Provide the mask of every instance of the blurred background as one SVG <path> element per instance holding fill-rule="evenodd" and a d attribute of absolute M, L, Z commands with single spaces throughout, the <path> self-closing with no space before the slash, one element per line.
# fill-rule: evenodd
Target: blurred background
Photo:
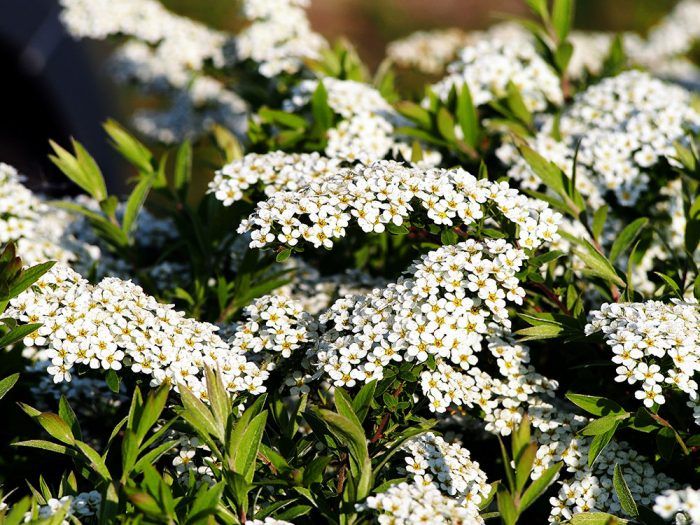
<path fill-rule="evenodd" d="M 125 123 L 133 100 L 128 91 L 113 84 L 103 69 L 111 47 L 103 42 L 75 41 L 64 31 L 58 17 L 60 10 L 56 0 L 0 0 L 0 89 L 3 107 L 0 122 L 0 161 L 12 164 L 31 178 L 33 187 L 40 189 L 45 185 L 55 191 L 55 170 L 47 159 L 49 138 L 65 145 L 72 135 L 83 143 L 96 158 L 108 178 L 112 179 L 119 166 L 106 142 L 101 123 L 109 116 Z M 309 16 L 314 29 L 332 41 L 341 36 L 347 37 L 357 48 L 363 60 L 373 69 L 383 60 L 387 43 L 419 30 L 455 27 L 465 30 L 481 29 L 512 16 L 528 16 L 524 0 L 312 0 Z M 644 32 L 673 7 L 676 0 L 579 0 L 574 25 L 580 29 Z M 165 6 L 177 13 L 189 16 L 217 28 L 234 30 L 238 25 L 235 0 L 163 0 Z"/>

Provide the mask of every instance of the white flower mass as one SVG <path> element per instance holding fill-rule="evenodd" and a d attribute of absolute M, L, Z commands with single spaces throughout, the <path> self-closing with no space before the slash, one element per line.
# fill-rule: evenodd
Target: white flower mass
<path fill-rule="evenodd" d="M 612 192 L 622 206 L 634 205 L 651 184 L 649 170 L 664 162 L 673 163 L 676 152 L 674 143 L 686 141 L 688 132 L 699 128 L 700 116 L 691 106 L 691 94 L 683 88 L 666 83 L 639 71 L 631 71 L 604 80 L 577 95 L 572 105 L 562 114 L 560 119 L 547 118 L 542 125 L 542 129 L 531 143 L 531 147 L 558 166 L 571 178 L 575 158 L 578 189 L 595 205 L 600 206 L 607 192 Z M 507 165 L 511 165 L 509 176 L 520 181 L 524 187 L 534 189 L 540 185 L 539 179 L 519 156 L 515 145 L 507 144 L 498 149 L 498 156 Z M 561 137 L 560 141 L 553 138 L 555 125 Z"/>
<path fill-rule="evenodd" d="M 374 70 L 361 63 L 372 42 L 336 42 L 312 0 L 241 0 L 228 6 L 232 19 L 216 21 L 217 29 L 183 14 L 188 7 L 154 0 L 59 0 L 61 21 L 75 39 L 105 40 L 114 46 L 104 65 L 114 81 L 139 88 L 128 128 L 106 127 L 114 145 L 136 176 L 130 193 L 116 195 L 95 161 L 74 142 L 74 154 L 54 147 L 56 167 L 90 195 L 50 199 L 64 187 L 49 178 L 28 177 L 0 161 L 0 337 L 3 356 L 0 399 L 20 380 L 7 411 L 11 439 L 0 496 L 0 523 L 19 507 L 19 520 L 64 523 L 131 522 L 294 524 L 468 525 L 497 523 L 657 523 L 700 525 L 697 453 L 700 434 L 700 126 L 698 44 L 700 37 L 700 0 L 682 0 L 643 34 L 583 31 L 569 27 L 562 1 L 528 2 L 534 15 L 524 23 L 502 22 L 484 30 L 425 28 L 388 44 L 386 60 Z M 21 450 L 27 446 L 71 456 L 78 468 L 56 479 L 51 470 L 38 470 Z M 29 438 L 12 410 L 40 424 L 41 439 Z M 12 482 L 31 483 L 28 500 L 14 497 Z"/>

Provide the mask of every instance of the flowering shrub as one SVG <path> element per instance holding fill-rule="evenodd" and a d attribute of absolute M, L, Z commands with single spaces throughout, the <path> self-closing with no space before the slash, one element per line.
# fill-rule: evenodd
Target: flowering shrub
<path fill-rule="evenodd" d="M 334 524 L 700 524 L 700 271 L 700 184 L 699 125 L 693 48 L 700 34 L 700 2 L 684 0 L 647 35 L 572 32 L 572 0 L 528 0 L 532 18 L 471 33 L 459 29 L 421 32 L 388 46 L 388 58 L 373 79 L 348 42 L 329 44 L 310 27 L 305 0 L 242 0 L 236 33 L 217 30 L 171 12 L 155 0 L 61 0 L 63 23 L 76 38 L 110 39 L 118 44 L 109 66 L 117 81 L 136 84 L 159 102 L 135 113 L 132 125 L 151 145 L 111 120 L 104 125 L 113 146 L 131 167 L 134 182 L 126 195 L 111 195 L 97 163 L 76 140 L 68 148 L 52 142 L 52 162 L 84 195 L 54 200 L 40 194 L 12 167 L 0 163 L 0 399 L 7 422 L 0 434 L 0 519 L 1 523 Z M 404 73 L 421 80 L 420 90 L 403 88 Z"/>

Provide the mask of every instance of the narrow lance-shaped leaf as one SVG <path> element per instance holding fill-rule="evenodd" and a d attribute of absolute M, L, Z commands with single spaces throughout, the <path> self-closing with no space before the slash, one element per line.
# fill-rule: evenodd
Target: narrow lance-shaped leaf
<path fill-rule="evenodd" d="M 142 178 L 134 188 L 126 203 L 122 225 L 122 231 L 128 236 L 135 226 L 139 214 L 153 185 L 155 178 L 152 174 Z"/>
<path fill-rule="evenodd" d="M 547 489 L 554 481 L 556 477 L 563 465 L 564 464 L 560 462 L 549 467 L 535 480 L 527 487 L 520 501 L 519 508 L 521 513 L 531 506 L 538 498 L 542 496 Z"/>
<path fill-rule="evenodd" d="M 2 399 L 16 383 L 19 378 L 19 373 L 15 373 L 1 380 L 0 381 L 0 399 Z"/>
<path fill-rule="evenodd" d="M 174 180 L 174 184 L 177 191 L 183 196 L 189 183 L 190 183 L 192 167 L 192 147 L 190 141 L 186 140 L 178 149 L 175 159 Z"/>
<path fill-rule="evenodd" d="M 584 410 L 596 416 L 603 416 L 611 413 L 616 414 L 620 414 L 624 412 L 624 410 L 619 404 L 612 400 L 603 397 L 579 394 L 571 393 L 567 393 L 566 396 L 568 400 Z"/>
<path fill-rule="evenodd" d="M 137 167 L 142 172 L 147 174 L 153 172 L 153 167 L 152 163 L 153 159 L 152 155 L 149 149 L 131 135 L 115 121 L 110 119 L 104 124 L 104 128 L 112 140 L 112 144 L 119 153 L 126 158 L 129 162 Z"/>
<path fill-rule="evenodd" d="M 583 249 L 576 252 L 578 256 L 584 263 L 586 267 L 585 272 L 591 275 L 603 278 L 603 279 L 621 287 L 625 287 L 625 282 L 618 276 L 614 268 L 608 259 L 597 250 L 591 243 L 584 239 L 582 242 Z"/>
<path fill-rule="evenodd" d="M 643 228 L 648 224 L 649 220 L 643 217 L 636 220 L 625 227 L 616 238 L 610 251 L 609 258 L 612 263 L 615 263 L 618 257 L 630 247 L 640 233 Z"/>
<path fill-rule="evenodd" d="M 574 0 L 554 0 L 552 11 L 552 25 L 560 42 L 564 41 L 568 36 L 573 17 Z"/>
<path fill-rule="evenodd" d="M 613 478 L 613 483 L 617 497 L 624 512 L 631 517 L 635 518 L 639 516 L 639 512 L 631 492 L 624 478 L 622 470 L 618 464 L 615 464 Z"/>
<path fill-rule="evenodd" d="M 1 299 L 6 300 L 15 297 L 35 283 L 39 279 L 54 266 L 55 262 L 50 260 L 49 262 L 41 263 L 23 270 L 18 278 L 10 285 L 8 296 Z"/>
<path fill-rule="evenodd" d="M 253 478 L 255 469 L 255 462 L 263 435 L 268 413 L 266 409 L 252 419 L 246 429 L 239 443 L 234 463 L 234 470 L 242 475 L 247 482 L 251 482 Z"/>
<path fill-rule="evenodd" d="M 0 349 L 4 348 L 17 342 L 23 339 L 28 335 L 32 333 L 38 329 L 42 325 L 39 323 L 34 323 L 32 324 L 22 325 L 15 328 L 11 330 L 0 338 Z"/>
<path fill-rule="evenodd" d="M 457 119 L 463 134 L 465 142 L 473 148 L 477 148 L 479 130 L 478 115 L 477 111 L 474 105 L 470 90 L 466 82 L 463 87 L 458 93 L 456 113 Z"/>

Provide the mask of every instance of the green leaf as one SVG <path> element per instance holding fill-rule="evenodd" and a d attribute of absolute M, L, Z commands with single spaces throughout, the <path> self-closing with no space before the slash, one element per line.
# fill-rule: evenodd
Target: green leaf
<path fill-rule="evenodd" d="M 599 240 L 604 228 L 608 213 L 608 205 L 604 205 L 596 210 L 593 217 L 592 228 L 593 235 L 595 240 Z"/>
<path fill-rule="evenodd" d="M 441 233 L 440 238 L 442 245 L 454 245 L 459 241 L 459 237 L 455 231 L 451 229 L 444 229 Z"/>
<path fill-rule="evenodd" d="M 351 421 L 353 425 L 362 430 L 362 425 L 360 420 L 356 414 L 353 407 L 352 400 L 344 389 L 340 388 L 335 389 L 334 403 L 338 413 Z"/>
<path fill-rule="evenodd" d="M 516 459 L 515 478 L 517 492 L 521 492 L 530 478 L 530 476 L 538 448 L 537 444 L 533 442 L 529 444 L 521 450 Z"/>
<path fill-rule="evenodd" d="M 401 101 L 395 105 L 396 110 L 403 116 L 416 123 L 422 128 L 427 129 L 431 129 L 432 123 L 430 113 L 424 108 L 418 104 L 408 101 Z"/>
<path fill-rule="evenodd" d="M 573 45 L 567 41 L 563 41 L 557 48 L 554 57 L 554 61 L 557 68 L 560 72 L 565 72 L 568 66 L 573 55 L 574 49 Z"/>
<path fill-rule="evenodd" d="M 1 380 L 0 381 L 0 399 L 2 399 L 17 382 L 19 378 L 19 373 L 15 373 Z"/>
<path fill-rule="evenodd" d="M 11 284 L 7 297 L 2 298 L 3 300 L 12 299 L 31 286 L 55 265 L 55 261 L 50 261 L 35 265 L 23 270 L 18 278 Z"/>
<path fill-rule="evenodd" d="M 113 369 L 109 369 L 105 377 L 106 382 L 111 391 L 115 393 L 119 393 L 121 380 L 117 372 Z"/>
<path fill-rule="evenodd" d="M 179 385 L 180 395 L 184 409 L 179 413 L 192 427 L 200 436 L 205 437 L 211 436 L 218 438 L 222 443 L 224 440 L 224 436 L 211 412 L 206 405 L 193 394 L 188 388 L 183 385 Z"/>
<path fill-rule="evenodd" d="M 127 496 L 133 505 L 145 514 L 158 517 L 163 516 L 163 511 L 154 497 L 145 492 L 132 492 L 127 489 Z"/>
<path fill-rule="evenodd" d="M 352 407 L 360 422 L 363 422 L 368 412 L 376 390 L 377 379 L 365 384 L 356 395 L 352 402 Z"/>
<path fill-rule="evenodd" d="M 259 111 L 259 115 L 262 120 L 268 123 L 278 124 L 287 128 L 295 130 L 304 130 L 307 126 L 307 121 L 301 116 L 279 110 L 274 110 L 267 107 L 262 107 Z"/>
<path fill-rule="evenodd" d="M 205 374 L 207 389 L 207 399 L 212 413 L 217 423 L 220 432 L 224 434 L 232 412 L 232 402 L 228 392 L 224 384 L 220 371 L 211 369 L 209 366 L 205 366 Z"/>
<path fill-rule="evenodd" d="M 292 250 L 288 248 L 277 253 L 276 258 L 276 262 L 280 263 L 283 262 L 289 258 L 292 252 Z"/>
<path fill-rule="evenodd" d="M 466 82 L 460 92 L 459 90 L 457 101 L 456 116 L 464 137 L 465 142 L 473 148 L 477 147 L 479 136 L 479 126 L 477 109 L 474 105 L 470 90 Z"/>
<path fill-rule="evenodd" d="M 219 150 L 222 152 L 225 162 L 229 163 L 242 158 L 244 154 L 242 146 L 234 134 L 224 127 L 216 123 L 212 128 L 213 137 Z"/>
<path fill-rule="evenodd" d="M 627 523 L 627 520 L 620 519 L 613 515 L 601 512 L 591 512 L 587 513 L 575 514 L 568 523 L 572 525 L 621 525 Z"/>
<path fill-rule="evenodd" d="M 593 421 L 586 425 L 581 431 L 582 434 L 586 436 L 594 436 L 606 433 L 607 432 L 614 427 L 619 424 L 619 422 L 630 416 L 627 412 L 622 414 L 609 414 Z"/>
<path fill-rule="evenodd" d="M 114 120 L 109 119 L 103 126 L 105 130 L 112 140 L 113 147 L 125 158 L 132 164 L 138 168 L 142 173 L 149 174 L 153 172 L 153 158 L 149 149 L 131 135 Z"/>
<path fill-rule="evenodd" d="M 625 412 L 623 408 L 619 404 L 612 400 L 602 397 L 570 393 L 566 393 L 566 398 L 583 410 L 597 416 L 603 416 L 609 414 L 621 414 Z"/>
<path fill-rule="evenodd" d="M 78 161 L 92 189 L 89 193 L 99 202 L 107 198 L 107 191 L 104 178 L 95 160 L 79 142 L 71 139 L 72 144 Z"/>
<path fill-rule="evenodd" d="M 541 340 L 546 339 L 556 338 L 564 331 L 564 327 L 551 324 L 543 324 L 541 325 L 528 327 L 516 331 L 515 334 L 519 336 L 519 341 Z"/>
<path fill-rule="evenodd" d="M 199 519 L 215 513 L 225 487 L 225 483 L 221 482 L 210 487 L 205 483 L 198 489 L 197 494 L 189 510 L 187 523 L 195 523 L 195 517 Z"/>
<path fill-rule="evenodd" d="M 535 480 L 528 486 L 521 499 L 519 506 L 519 511 L 522 513 L 534 503 L 537 499 L 543 495 L 548 488 L 554 481 L 564 463 L 560 462 L 549 467 Z"/>
<path fill-rule="evenodd" d="M 512 456 L 516 459 L 520 454 L 530 443 L 531 437 L 531 427 L 529 417 L 525 414 L 521 422 L 511 435 L 511 448 Z"/>
<path fill-rule="evenodd" d="M 509 81 L 507 87 L 507 103 L 509 108 L 518 119 L 529 126 L 532 124 L 533 119 L 532 115 L 526 106 L 519 89 L 512 81 Z"/>
<path fill-rule="evenodd" d="M 622 470 L 618 464 L 615 464 L 613 478 L 613 484 L 620 504 L 625 513 L 631 517 L 636 518 L 639 516 L 639 511 L 629 488 L 624 478 Z"/>
<path fill-rule="evenodd" d="M 501 456 L 502 461 L 505 472 L 508 485 L 511 491 L 515 492 L 515 473 L 512 468 L 510 459 L 507 452 L 506 448 L 503 442 L 499 437 L 498 441 L 500 446 Z"/>
<path fill-rule="evenodd" d="M 163 384 L 156 389 L 150 391 L 137 418 L 134 422 L 132 427 L 135 431 L 139 442 L 143 440 L 150 429 L 156 424 L 162 413 L 165 407 L 169 393 L 169 385 Z"/>
<path fill-rule="evenodd" d="M 534 150 L 524 143 L 519 143 L 518 149 L 526 162 L 532 170 L 540 179 L 544 185 L 561 195 L 566 195 L 566 188 L 564 182 L 565 176 L 559 168 L 553 163 L 547 160 Z"/>
<path fill-rule="evenodd" d="M 185 194 L 191 179 L 192 167 L 192 147 L 190 141 L 188 139 L 179 146 L 175 159 L 174 180 L 175 189 L 179 192 L 182 198 Z"/>
<path fill-rule="evenodd" d="M 440 134 L 443 138 L 450 142 L 455 142 L 456 140 L 454 119 L 446 107 L 441 106 L 437 113 L 437 127 Z"/>
<path fill-rule="evenodd" d="M 573 15 L 574 0 L 554 0 L 552 11 L 552 25 L 559 40 L 560 41 L 564 41 L 568 36 L 571 26 Z"/>
<path fill-rule="evenodd" d="M 154 183 L 155 176 L 150 175 L 142 178 L 134 188 L 126 203 L 122 225 L 122 229 L 127 236 L 134 229 L 139 214 Z"/>
<path fill-rule="evenodd" d="M 328 103 L 328 96 L 327 91 L 323 83 L 320 79 L 311 99 L 311 103 L 312 113 L 315 123 L 324 131 L 332 127 L 333 123 L 333 112 Z"/>
<path fill-rule="evenodd" d="M 65 397 L 62 395 L 59 401 L 59 417 L 67 423 L 73 436 L 74 436 L 78 439 L 82 440 L 82 434 L 79 422 L 75 413 Z"/>
<path fill-rule="evenodd" d="M 371 491 L 373 475 L 371 462 L 368 451 L 367 442 L 362 427 L 346 417 L 324 409 L 320 409 L 316 411 L 328 426 L 336 439 L 349 450 L 351 471 L 356 480 L 356 497 L 358 501 L 364 499 Z"/>
<path fill-rule="evenodd" d="M 92 469 L 101 477 L 106 481 L 111 481 L 111 476 L 102 457 L 91 447 L 88 444 L 81 441 L 75 441 L 75 445 L 85 457 L 88 461 Z"/>
<path fill-rule="evenodd" d="M 227 448 L 229 451 L 229 456 L 233 459 L 236 455 L 236 450 L 246 431 L 252 419 L 261 413 L 266 401 L 267 397 L 264 393 L 256 399 L 244 412 L 233 427 L 230 432 L 227 442 Z"/>
<path fill-rule="evenodd" d="M 673 278 L 659 272 L 653 272 L 662 279 L 667 287 L 676 295 L 680 298 L 682 298 L 682 295 L 680 287 Z"/>
<path fill-rule="evenodd" d="M 65 446 L 57 444 L 56 443 L 44 440 L 28 440 L 26 441 L 21 441 L 12 443 L 12 446 L 19 446 L 24 447 L 35 448 L 40 449 L 65 455 L 70 455 L 72 451 Z"/>
<path fill-rule="evenodd" d="M 625 69 L 627 63 L 627 59 L 625 55 L 623 37 L 618 33 L 612 41 L 607 57 L 604 59 L 602 76 L 607 77 L 616 75 L 620 72 Z"/>
<path fill-rule="evenodd" d="M 526 2 L 530 8 L 534 11 L 534 13 L 544 20 L 549 20 L 549 16 L 547 4 L 547 0 L 526 0 Z"/>
<path fill-rule="evenodd" d="M 518 518 L 518 513 L 517 511 L 511 495 L 502 487 L 498 489 L 497 498 L 497 504 L 500 515 L 505 525 L 515 525 Z"/>
<path fill-rule="evenodd" d="M 636 220 L 625 227 L 616 238 L 610 251 L 609 260 L 614 264 L 618 257 L 628 249 L 633 243 L 643 228 L 648 224 L 649 220 L 643 217 Z"/>
<path fill-rule="evenodd" d="M 266 409 L 252 419 L 246 429 L 238 445 L 234 462 L 234 471 L 242 475 L 247 482 L 252 482 L 255 469 L 255 462 L 262 438 L 268 414 Z"/>
<path fill-rule="evenodd" d="M 397 225 L 390 221 L 386 226 L 387 231 L 393 235 L 404 235 L 409 233 L 409 229 L 403 224 L 397 226 Z M 411 161 L 414 162 L 413 158 Z"/>
<path fill-rule="evenodd" d="M 98 202 L 104 200 L 107 196 L 106 186 L 101 172 L 95 161 L 77 141 L 71 139 L 75 154 L 73 155 L 53 141 L 49 141 L 55 155 L 49 155 L 50 160 L 72 181 L 87 193 L 97 200 Z"/>
<path fill-rule="evenodd" d="M 321 456 L 312 460 L 304 470 L 303 479 L 303 484 L 307 487 L 315 483 L 321 483 L 323 480 L 323 475 L 326 468 L 332 459 L 330 456 Z"/>
<path fill-rule="evenodd" d="M 22 325 L 11 330 L 0 338 L 0 349 L 7 347 L 23 339 L 38 329 L 41 325 L 41 323 L 36 323 L 32 324 Z"/>
<path fill-rule="evenodd" d="M 586 266 L 585 273 L 599 277 L 616 285 L 621 287 L 625 287 L 625 282 L 618 276 L 614 268 L 608 259 L 603 255 L 586 239 L 582 239 L 583 250 L 576 251 L 576 253 Z"/>
<path fill-rule="evenodd" d="M 36 418 L 37 422 L 44 428 L 49 435 L 65 444 L 71 445 L 75 443 L 75 439 L 71 430 L 68 424 L 56 414 L 47 412 L 39 414 Z"/>
<path fill-rule="evenodd" d="M 156 463 L 160 457 L 161 457 L 180 443 L 178 440 L 171 440 L 166 442 L 165 442 L 150 450 L 145 454 L 143 454 L 133 466 L 133 471 L 136 473 L 140 473 L 147 467 Z"/>
<path fill-rule="evenodd" d="M 588 466 L 591 467 L 605 448 L 611 441 L 619 425 L 619 421 L 617 421 L 612 428 L 601 434 L 594 436 L 591 442 L 588 454 Z"/>

